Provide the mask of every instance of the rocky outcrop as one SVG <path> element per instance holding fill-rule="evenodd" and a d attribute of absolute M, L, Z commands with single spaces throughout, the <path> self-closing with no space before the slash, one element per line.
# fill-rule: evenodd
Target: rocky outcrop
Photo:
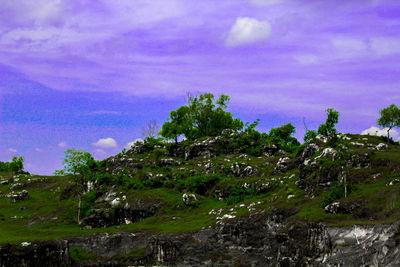
<path fill-rule="evenodd" d="M 0 246 L 0 267 L 8 267 L 12 266 L 25 267 L 42 267 L 44 266 L 55 267 L 72 266 L 72 261 L 70 257 L 69 250 L 68 241 L 64 240 L 55 240 L 51 241 L 38 242 L 33 244 L 27 242 L 17 245 L 8 244 Z"/>
<path fill-rule="evenodd" d="M 300 221 L 293 223 L 285 222 L 285 218 L 290 211 L 276 210 L 268 218 L 258 219 L 229 217 L 219 224 L 192 233 L 174 234 L 154 234 L 147 232 L 128 233 L 124 232 L 109 234 L 105 233 L 37 243 L 20 245 L 5 245 L 0 247 L 0 266 L 125 266 L 152 266 L 156 265 L 167 266 L 398 266 L 400 262 L 400 245 L 398 241 L 400 235 L 398 223 L 388 225 L 341 227 L 327 227 L 321 223 L 309 223 Z M 95 256 L 89 259 L 83 259 L 79 264 L 71 259 L 69 252 L 69 247 L 78 247 Z M 130 252 L 139 250 L 143 251 L 141 255 L 127 256 Z"/>

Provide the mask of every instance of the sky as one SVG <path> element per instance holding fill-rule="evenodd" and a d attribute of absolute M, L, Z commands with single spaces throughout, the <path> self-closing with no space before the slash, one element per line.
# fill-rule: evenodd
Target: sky
<path fill-rule="evenodd" d="M 87 150 L 99 159 L 118 153 L 130 142 L 141 137 L 141 127 L 151 120 L 157 120 L 160 125 L 168 118 L 169 112 L 185 104 L 185 93 L 211 92 L 217 97 L 222 93 L 232 97 L 228 110 L 247 123 L 260 118 L 259 131 L 265 131 L 289 122 L 296 126 L 296 137 L 301 139 L 305 131 L 304 121 L 308 129 L 315 129 L 326 119 L 325 110 L 331 106 L 340 112 L 338 130 L 347 133 L 386 133 L 379 128 L 374 128 L 381 109 L 393 103 L 400 105 L 400 2 L 387 0 L 201 0 L 100 0 L 95 2 L 86 0 L 2 0 L 0 7 L 0 161 L 9 161 L 13 155 L 25 156 L 25 169 L 33 173 L 50 174 L 56 169 L 61 169 L 65 149 L 72 148 Z M 391 133 L 395 139 L 400 137 L 398 128 Z"/>

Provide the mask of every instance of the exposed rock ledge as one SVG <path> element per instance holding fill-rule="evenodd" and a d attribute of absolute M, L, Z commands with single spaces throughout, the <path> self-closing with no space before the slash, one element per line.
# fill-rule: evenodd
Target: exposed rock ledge
<path fill-rule="evenodd" d="M 399 223 L 387 225 L 342 227 L 327 227 L 319 223 L 304 223 L 300 222 L 289 225 L 280 222 L 279 214 L 268 219 L 228 221 L 217 226 L 207 228 L 193 233 L 156 235 L 148 232 L 104 234 L 99 234 L 30 244 L 26 243 L 19 245 L 3 245 L 0 249 L 0 266 L 134 266 L 139 265 L 151 266 L 155 265 L 170 266 L 320 266 L 400 266 L 400 242 Z M 83 261 L 79 264 L 73 261 L 68 253 L 71 246 L 79 246 L 89 253 L 96 254 L 99 258 Z M 144 255 L 134 258 L 119 258 L 115 256 L 127 254 L 133 250 L 146 248 Z"/>

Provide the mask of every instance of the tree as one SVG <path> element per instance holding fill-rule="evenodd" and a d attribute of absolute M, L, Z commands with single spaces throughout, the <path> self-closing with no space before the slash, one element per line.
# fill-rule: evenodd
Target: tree
<path fill-rule="evenodd" d="M 280 145 L 278 146 L 283 147 L 289 145 L 299 145 L 299 144 L 298 140 L 294 137 L 291 136 L 296 132 L 294 127 L 290 122 L 286 124 L 276 128 L 272 128 L 270 131 L 269 135 L 271 139 L 274 143 Z"/>
<path fill-rule="evenodd" d="M 387 130 L 388 140 L 390 137 L 390 130 L 395 127 L 400 127 L 400 111 L 399 107 L 394 104 L 393 104 L 388 107 L 381 110 L 380 111 L 380 116 L 381 116 L 377 121 L 378 125 L 382 126 L 383 127 L 388 128 Z"/>
<path fill-rule="evenodd" d="M 210 93 L 205 93 L 197 97 L 189 96 L 188 105 L 182 106 L 170 113 L 170 117 L 167 122 L 163 124 L 160 134 L 167 139 L 175 139 L 176 143 L 179 136 L 183 135 L 190 140 L 206 136 L 219 136 L 224 129 L 228 129 L 238 130 L 243 128 L 243 122 L 239 119 L 233 118 L 233 114 L 226 111 L 225 110 L 230 99 L 228 95 L 221 95 L 219 99 L 214 100 L 214 95 Z"/>
<path fill-rule="evenodd" d="M 158 128 L 160 128 L 156 120 L 150 120 L 146 125 L 141 128 L 142 132 L 142 135 L 143 139 L 146 139 L 147 137 L 154 138 L 157 136 L 160 129 Z"/>
<path fill-rule="evenodd" d="M 93 157 L 90 153 L 83 150 L 69 149 L 64 152 L 65 156 L 63 160 L 63 164 L 64 166 L 63 170 L 57 170 L 53 173 L 56 175 L 71 174 L 74 180 L 77 190 L 76 192 L 78 196 L 78 224 L 80 224 L 80 215 L 81 199 L 81 195 L 84 190 L 85 183 L 89 178 L 92 172 L 96 165 L 96 163 Z"/>
<path fill-rule="evenodd" d="M 328 108 L 326 111 L 327 117 L 326 122 L 321 124 L 318 129 L 318 134 L 322 135 L 323 136 L 328 137 L 332 139 L 336 139 L 337 137 L 337 131 L 335 127 L 335 126 L 338 122 L 339 118 L 339 112 L 335 110 L 332 108 Z"/>

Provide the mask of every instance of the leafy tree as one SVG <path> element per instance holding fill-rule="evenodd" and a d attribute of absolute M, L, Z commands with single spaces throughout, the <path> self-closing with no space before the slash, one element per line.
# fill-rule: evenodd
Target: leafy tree
<path fill-rule="evenodd" d="M 0 171 L 5 172 L 15 172 L 13 173 L 23 172 L 24 168 L 24 164 L 23 166 L 24 161 L 24 157 L 19 157 L 13 156 L 11 161 L 9 162 L 1 162 L 0 160 Z"/>
<path fill-rule="evenodd" d="M 338 122 L 339 118 L 339 112 L 333 109 L 333 108 L 329 108 L 326 110 L 327 116 L 326 122 L 321 124 L 318 129 L 318 134 L 322 135 L 323 136 L 328 137 L 332 139 L 336 139 L 337 137 L 337 131 L 335 127 L 335 126 Z"/>
<path fill-rule="evenodd" d="M 290 122 L 286 124 L 276 128 L 272 128 L 270 131 L 269 135 L 273 143 L 277 144 L 279 147 L 294 146 L 292 145 L 296 146 L 300 144 L 298 141 L 295 137 L 291 136 L 296 132 L 294 127 Z"/>
<path fill-rule="evenodd" d="M 393 104 L 388 107 L 381 110 L 380 109 L 380 113 L 381 117 L 377 120 L 378 125 L 388 128 L 387 132 L 388 136 L 388 140 L 390 136 L 390 130 L 395 127 L 400 127 L 400 111 L 399 107 L 394 104 Z"/>
<path fill-rule="evenodd" d="M 243 128 L 243 122 L 239 119 L 234 119 L 232 114 L 226 111 L 225 110 L 230 99 L 228 95 L 221 95 L 220 98 L 214 101 L 214 95 L 210 93 L 205 93 L 197 97 L 189 96 L 188 105 L 179 107 L 177 110 L 171 112 L 169 120 L 163 124 L 160 134 L 167 139 L 174 139 L 176 143 L 179 136 L 183 135 L 190 140 L 206 136 L 215 136 L 220 135 L 223 130 L 229 128 L 229 129 L 238 130 Z"/>
<path fill-rule="evenodd" d="M 76 191 L 78 196 L 78 225 L 80 222 L 81 195 L 84 191 L 85 183 L 89 178 L 92 173 L 93 169 L 96 167 L 96 163 L 93 157 L 90 153 L 83 150 L 69 149 L 64 152 L 66 157 L 63 160 L 64 170 L 56 170 L 53 174 L 58 175 L 71 174 L 74 179 L 75 184 L 79 190 Z"/>
<path fill-rule="evenodd" d="M 305 143 L 312 142 L 317 137 L 318 133 L 317 131 L 313 130 L 307 130 L 303 138 L 303 139 Z"/>

